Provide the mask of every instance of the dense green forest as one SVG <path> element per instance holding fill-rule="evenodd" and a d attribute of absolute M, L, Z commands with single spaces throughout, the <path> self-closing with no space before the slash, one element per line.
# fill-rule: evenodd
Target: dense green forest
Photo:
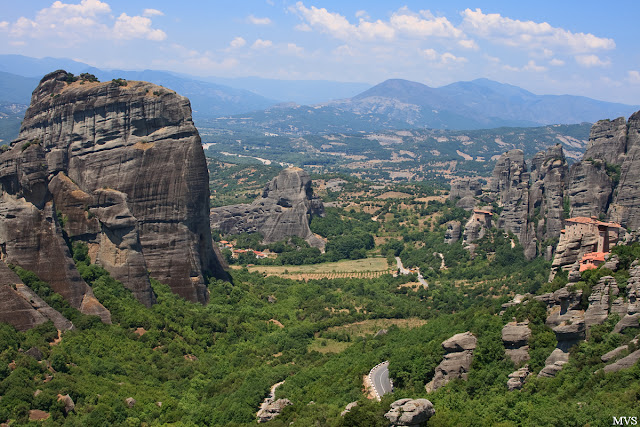
<path fill-rule="evenodd" d="M 436 426 L 467 425 L 609 425 L 613 416 L 635 413 L 640 395 L 640 367 L 604 375 L 599 356 L 631 338 L 634 331 L 611 335 L 615 316 L 598 328 L 590 341 L 581 343 L 572 353 L 570 361 L 555 379 L 530 378 L 521 392 L 507 392 L 506 377 L 515 367 L 505 356 L 500 337 L 502 326 L 513 318 L 529 320 L 532 326 L 531 366 L 538 370 L 556 343 L 554 334 L 544 325 L 545 307 L 535 303 L 511 308 L 502 316 L 497 315 L 508 294 L 537 287 L 519 278 L 504 281 L 502 288 L 481 285 L 479 279 L 475 288 L 460 287 L 451 279 L 425 290 L 401 286 L 413 278 L 386 275 L 375 279 L 339 279 L 302 282 L 253 274 L 241 269 L 233 272 L 233 282 L 209 281 L 210 303 L 205 306 L 184 301 L 155 280 L 152 284 L 159 303 L 147 309 L 104 270 L 88 262 L 86 246 L 76 244 L 73 256 L 83 277 L 112 314 L 113 325 L 104 325 L 94 318 L 76 313 L 32 273 L 16 268 L 23 281 L 73 320 L 77 330 L 66 332 L 60 342 L 51 346 L 58 334 L 50 323 L 21 334 L 7 325 L 0 325 L 0 418 L 18 426 L 28 424 L 29 409 L 47 410 L 52 416 L 42 425 L 254 425 L 255 413 L 273 383 L 287 380 L 276 392 L 294 403 L 269 425 L 386 426 L 383 416 L 393 399 L 427 397 L 435 404 L 436 414 L 428 423 Z M 440 343 L 455 333 L 470 330 L 479 338 L 468 381 L 455 381 L 429 395 L 424 390 L 443 354 Z M 362 378 L 372 366 L 388 359 L 396 391 L 379 402 L 363 399 Z M 420 319 L 426 323 L 410 330 L 391 325 L 385 335 L 355 335 L 339 327 L 368 319 Z M 69 394 L 75 403 L 75 410 L 66 415 L 56 396 Z M 319 342 L 344 344 L 339 350 L 320 352 L 315 345 Z M 360 405 L 343 417 L 339 415 L 347 402 L 360 401 Z M 633 248 L 619 251 L 627 265 L 637 254 Z M 43 353 L 40 363 L 26 351 L 35 346 Z M 509 247 L 517 263 L 522 249 Z M 505 244 L 494 237 L 496 254 Z M 124 401 L 131 396 L 137 402 L 130 408 Z M 599 273 L 588 273 L 584 283 L 593 283 L 590 277 Z"/>

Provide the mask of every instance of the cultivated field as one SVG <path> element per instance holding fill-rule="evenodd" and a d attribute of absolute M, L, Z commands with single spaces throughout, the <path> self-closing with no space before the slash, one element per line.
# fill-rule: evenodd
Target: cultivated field
<path fill-rule="evenodd" d="M 384 274 L 389 274 L 395 271 L 395 267 L 389 268 L 386 258 L 368 258 L 357 260 L 346 260 L 330 263 L 295 266 L 249 266 L 248 269 L 253 272 L 260 272 L 269 276 L 274 275 L 288 278 L 296 280 L 307 280 L 327 278 L 331 279 L 340 278 L 373 278 L 378 277 Z"/>

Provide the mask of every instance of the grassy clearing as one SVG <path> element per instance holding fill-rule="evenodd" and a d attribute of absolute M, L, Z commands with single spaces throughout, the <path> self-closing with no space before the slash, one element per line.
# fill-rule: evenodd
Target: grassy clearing
<path fill-rule="evenodd" d="M 426 320 L 418 318 L 410 318 L 408 319 L 370 319 L 329 328 L 324 332 L 335 333 L 339 333 L 348 335 L 348 341 L 329 338 L 321 337 L 322 332 L 316 333 L 316 336 L 307 349 L 311 351 L 317 351 L 321 353 L 339 353 L 343 351 L 355 342 L 357 337 L 360 337 L 374 334 L 382 329 L 387 329 L 394 325 L 400 328 L 412 329 L 427 324 Z"/>
<path fill-rule="evenodd" d="M 427 323 L 427 320 L 416 318 L 410 318 L 406 319 L 370 319 L 358 322 L 332 327 L 327 329 L 328 332 L 345 332 L 353 338 L 359 336 L 363 336 L 375 333 L 381 329 L 386 329 L 394 325 L 400 328 L 412 329 L 423 325 Z"/>
<path fill-rule="evenodd" d="M 249 271 L 254 272 L 259 272 L 271 276 L 273 275 L 298 280 L 304 280 L 328 278 L 348 278 L 353 277 L 368 278 L 372 278 L 392 272 L 387 263 L 386 258 L 368 258 L 356 260 L 346 260 L 330 263 L 296 266 L 261 266 L 257 265 L 248 267 Z"/>
<path fill-rule="evenodd" d="M 324 354 L 329 353 L 339 353 L 343 351 L 347 348 L 353 343 L 349 342 L 344 342 L 338 341 L 331 339 L 319 338 L 315 338 L 308 347 L 309 351 L 316 351 Z"/>

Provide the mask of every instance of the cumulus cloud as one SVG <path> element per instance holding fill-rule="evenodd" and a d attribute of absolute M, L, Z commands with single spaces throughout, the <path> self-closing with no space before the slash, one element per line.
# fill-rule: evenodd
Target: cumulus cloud
<path fill-rule="evenodd" d="M 273 44 L 271 40 L 266 40 L 258 39 L 253 43 L 252 48 L 253 49 L 263 49 L 271 47 Z"/>
<path fill-rule="evenodd" d="M 294 28 L 295 30 L 304 32 L 308 32 L 312 31 L 312 29 L 308 24 L 304 23 L 299 23 L 301 24 L 297 24 Z"/>
<path fill-rule="evenodd" d="M 333 54 L 337 56 L 354 56 L 354 54 L 352 50 L 347 44 L 339 46 L 337 48 L 333 50 Z"/>
<path fill-rule="evenodd" d="M 575 58 L 576 62 L 581 66 L 588 68 L 597 67 L 606 67 L 612 64 L 609 59 L 602 60 L 596 55 L 592 54 L 590 55 L 577 55 Z"/>
<path fill-rule="evenodd" d="M 521 72 L 521 71 L 541 73 L 547 71 L 548 69 L 547 67 L 536 64 L 536 61 L 530 60 L 527 64 L 522 67 L 516 67 L 506 64 L 502 66 L 503 69 L 508 71 Z"/>
<path fill-rule="evenodd" d="M 428 11 L 422 11 L 418 14 L 412 12 L 404 7 L 393 13 L 388 21 L 377 20 L 372 22 L 366 13 L 355 13 L 359 19 L 357 23 L 352 23 L 344 16 L 335 12 L 331 12 L 325 8 L 307 7 L 301 2 L 297 2 L 291 10 L 300 16 L 304 21 L 305 28 L 315 29 L 338 39 L 347 40 L 353 39 L 369 41 L 384 40 L 394 40 L 400 35 L 415 39 L 422 39 L 426 37 L 459 38 L 463 36 L 463 32 L 455 27 L 446 17 L 435 17 Z"/>
<path fill-rule="evenodd" d="M 141 38 L 156 41 L 160 41 L 166 39 L 166 33 L 161 30 L 151 28 L 152 22 L 149 18 L 141 16 L 129 16 L 125 13 L 122 13 L 117 19 L 113 29 L 113 34 L 116 39 L 132 39 Z"/>
<path fill-rule="evenodd" d="M 631 83 L 635 83 L 636 84 L 640 83 L 640 72 L 636 70 L 631 70 L 627 72 L 628 79 Z"/>
<path fill-rule="evenodd" d="M 475 41 L 470 39 L 464 39 L 458 41 L 458 45 L 466 49 L 478 50 L 480 48 L 479 47 Z"/>
<path fill-rule="evenodd" d="M 435 62 L 439 64 L 444 65 L 456 63 L 462 63 L 467 62 L 467 59 L 463 57 L 459 57 L 449 52 L 446 52 L 440 55 L 436 50 L 429 48 L 421 51 L 422 56 L 431 62 Z"/>
<path fill-rule="evenodd" d="M 540 49 L 546 46 L 554 46 L 572 53 L 583 53 L 598 50 L 607 50 L 616 48 L 614 39 L 598 37 L 590 33 L 574 33 L 565 29 L 552 26 L 546 22 L 521 21 L 512 19 L 498 14 L 485 14 L 479 9 L 473 10 L 467 9 L 462 12 L 463 20 L 461 27 L 464 31 L 496 42 L 514 47 L 529 49 Z"/>
<path fill-rule="evenodd" d="M 555 66 L 563 66 L 565 63 L 565 61 L 555 58 L 549 62 L 550 65 Z"/>
<path fill-rule="evenodd" d="M 286 52 L 289 54 L 297 55 L 299 56 L 303 54 L 304 53 L 304 49 L 302 47 L 298 46 L 294 43 L 287 43 L 286 48 Z"/>
<path fill-rule="evenodd" d="M 268 25 L 272 23 L 271 19 L 267 17 L 259 18 L 261 17 L 256 17 L 253 15 L 249 15 L 247 18 L 248 22 L 255 25 Z"/>
<path fill-rule="evenodd" d="M 164 16 L 164 13 L 156 9 L 144 9 L 143 14 L 143 16 L 147 17 L 158 16 Z"/>
<path fill-rule="evenodd" d="M 455 38 L 463 37 L 463 32 L 455 27 L 446 17 L 436 17 L 432 15 L 430 11 L 425 10 L 420 12 L 420 15 L 410 12 L 405 6 L 392 15 L 390 19 L 390 25 L 396 30 L 414 38 L 432 37 Z"/>
<path fill-rule="evenodd" d="M 78 4 L 68 4 L 57 0 L 49 7 L 39 10 L 33 19 L 22 16 L 12 23 L 6 23 L 5 27 L 12 38 L 21 38 L 50 39 L 61 38 L 75 42 L 90 39 L 131 39 L 138 38 L 156 41 L 165 40 L 166 34 L 161 30 L 152 28 L 152 22 L 149 16 L 159 16 L 163 13 L 154 9 L 145 9 L 142 16 L 129 16 L 124 13 L 115 18 L 111 15 L 112 11 L 108 4 L 99 0 L 83 0 Z"/>
<path fill-rule="evenodd" d="M 1 21 L 3 22 L 0 22 L 0 30 L 3 31 L 8 29 L 9 27 L 9 22 L 5 21 Z"/>
<path fill-rule="evenodd" d="M 244 38 L 240 37 L 235 37 L 230 43 L 230 47 L 233 48 L 238 48 L 242 47 L 246 45 L 246 41 Z"/>

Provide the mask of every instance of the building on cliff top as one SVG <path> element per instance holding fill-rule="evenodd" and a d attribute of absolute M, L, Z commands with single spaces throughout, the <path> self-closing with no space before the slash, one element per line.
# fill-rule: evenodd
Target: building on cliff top
<path fill-rule="evenodd" d="M 598 236 L 597 244 L 592 253 L 608 253 L 611 247 L 616 245 L 619 239 L 619 232 L 622 227 L 620 224 L 600 221 L 595 217 L 576 217 L 565 220 L 566 225 L 565 229 L 560 232 L 568 237 L 581 236 L 587 234 L 593 234 Z"/>
<path fill-rule="evenodd" d="M 609 256 L 610 252 L 593 252 L 583 255 L 580 261 L 580 266 L 579 271 L 581 272 L 587 270 L 595 269 L 605 262 L 606 258 Z"/>

